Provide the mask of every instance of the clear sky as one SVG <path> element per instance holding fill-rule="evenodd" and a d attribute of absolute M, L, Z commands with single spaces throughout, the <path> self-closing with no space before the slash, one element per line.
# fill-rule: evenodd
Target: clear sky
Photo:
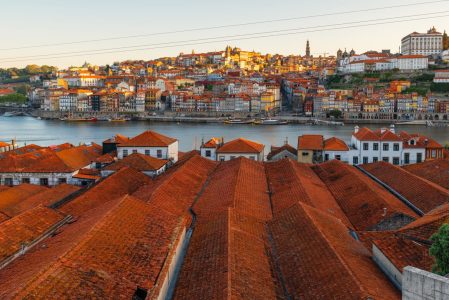
<path fill-rule="evenodd" d="M 28 46 L 61 43 L 124 36 L 146 34 L 257 21 L 290 18 L 422 2 L 428 2 L 432 0 L 380 0 L 376 1 L 354 0 L 318 0 L 312 1 L 290 0 L 229 0 L 225 1 L 187 0 L 156 1 L 150 0 L 78 0 L 74 1 L 60 0 L 0 0 L 0 68 L 16 66 L 21 67 L 31 63 L 61 66 L 79 65 L 87 61 L 94 64 L 105 64 L 128 59 L 142 59 L 147 60 L 163 56 L 175 56 L 181 52 L 190 53 L 194 48 L 196 52 L 223 50 L 227 44 L 249 50 L 255 50 L 263 53 L 296 54 L 304 54 L 306 39 L 310 40 L 312 52 L 316 55 L 326 52 L 334 55 L 339 48 L 354 49 L 358 52 L 373 50 L 390 49 L 394 52 L 398 51 L 402 37 L 414 31 L 424 32 L 433 25 L 440 31 L 449 30 L 449 1 L 416 6 L 329 16 L 201 31 L 177 33 L 126 39 L 33 48 L 22 48 Z M 304 28 L 342 23 L 438 12 L 443 15 L 446 10 L 448 16 L 393 24 L 381 24 L 374 26 L 310 32 L 286 36 L 276 36 L 246 40 L 229 40 L 229 38 L 197 45 L 180 45 L 180 41 L 240 34 L 246 34 L 277 30 Z M 77 56 L 58 58 L 51 57 L 61 53 L 145 45 L 139 48 L 149 48 L 169 42 L 177 42 L 174 47 L 95 55 L 83 53 Z M 36 57 L 40 55 L 49 55 L 49 57 Z"/>

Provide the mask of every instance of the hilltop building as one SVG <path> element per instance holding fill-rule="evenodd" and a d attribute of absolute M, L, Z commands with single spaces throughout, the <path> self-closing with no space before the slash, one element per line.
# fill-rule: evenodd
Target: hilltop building
<path fill-rule="evenodd" d="M 402 38 L 401 43 L 401 53 L 405 55 L 422 55 L 427 56 L 440 54 L 443 50 L 443 34 L 439 32 L 433 27 L 426 32 L 428 33 L 422 33 L 414 32 Z"/>

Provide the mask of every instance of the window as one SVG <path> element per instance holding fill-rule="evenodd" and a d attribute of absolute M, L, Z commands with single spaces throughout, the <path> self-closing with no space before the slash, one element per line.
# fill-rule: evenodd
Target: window
<path fill-rule="evenodd" d="M 302 156 L 307 156 L 310 154 L 307 152 L 302 152 Z"/>
<path fill-rule="evenodd" d="M 363 150 L 369 150 L 369 144 L 367 143 L 363 143 Z"/>
<path fill-rule="evenodd" d="M 432 150 L 431 153 L 431 157 L 434 158 L 436 157 L 436 150 Z"/>
<path fill-rule="evenodd" d="M 162 150 L 157 150 L 157 158 L 162 158 Z"/>
<path fill-rule="evenodd" d="M 132 151 L 133 154 L 136 154 L 137 152 L 136 148 L 135 150 L 134 148 Z"/>
<path fill-rule="evenodd" d="M 389 158 L 388 157 L 384 157 L 383 156 L 382 161 L 387 162 L 389 162 Z"/>
<path fill-rule="evenodd" d="M 67 179 L 65 178 L 59 178 L 58 181 L 59 184 L 62 184 L 67 182 Z"/>
<path fill-rule="evenodd" d="M 393 150 L 395 151 L 399 151 L 399 144 L 398 143 L 394 143 L 393 146 Z"/>
<path fill-rule="evenodd" d="M 40 185 L 44 186 L 48 186 L 48 178 L 40 178 L 39 183 L 40 181 Z"/>
<path fill-rule="evenodd" d="M 400 161 L 398 157 L 393 157 L 393 164 L 395 165 L 399 165 L 399 161 Z"/>
<path fill-rule="evenodd" d="M 373 162 L 378 162 L 378 157 L 373 157 Z"/>
<path fill-rule="evenodd" d="M 128 150 L 123 150 L 123 157 L 127 157 L 128 155 Z"/>
<path fill-rule="evenodd" d="M 145 150 L 145 154 L 146 156 L 150 156 L 150 150 Z"/>
<path fill-rule="evenodd" d="M 422 161 L 422 153 L 417 153 L 417 163 L 421 163 Z"/>
<path fill-rule="evenodd" d="M 211 157 L 211 150 L 206 150 L 205 153 L 206 158 L 207 157 Z"/>
<path fill-rule="evenodd" d="M 224 156 L 220 156 L 219 160 L 221 161 L 225 161 L 225 157 Z"/>
<path fill-rule="evenodd" d="M 404 153 L 404 164 L 409 164 L 410 162 L 410 153 Z"/>
<path fill-rule="evenodd" d="M 4 184 L 8 186 L 12 186 L 13 184 L 13 178 L 5 178 L 4 180 Z"/>
<path fill-rule="evenodd" d="M 387 143 L 383 143 L 383 151 L 389 151 L 389 144 Z"/>
<path fill-rule="evenodd" d="M 335 155 L 335 159 L 337 160 L 341 160 L 341 155 Z"/>
<path fill-rule="evenodd" d="M 368 164 L 368 157 L 363 157 L 363 164 Z"/>
<path fill-rule="evenodd" d="M 353 165 L 358 165 L 358 157 L 354 156 L 353 159 Z"/>
<path fill-rule="evenodd" d="M 378 143 L 374 143 L 373 145 L 373 149 L 374 151 L 378 151 L 379 149 L 379 144 Z"/>
<path fill-rule="evenodd" d="M 21 182 L 24 184 L 29 184 L 30 182 L 30 178 L 22 178 Z"/>
<path fill-rule="evenodd" d="M 328 161 L 329 159 L 329 154 L 325 154 L 325 161 Z"/>

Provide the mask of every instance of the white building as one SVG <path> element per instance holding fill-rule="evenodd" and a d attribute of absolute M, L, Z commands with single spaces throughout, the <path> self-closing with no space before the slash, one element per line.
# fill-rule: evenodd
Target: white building
<path fill-rule="evenodd" d="M 409 139 L 405 142 L 403 137 L 399 136 L 395 132 L 393 124 L 390 129 L 384 128 L 374 131 L 367 128 L 360 128 L 356 126 L 351 139 L 350 149 L 348 154 L 349 160 L 349 164 L 355 165 L 373 163 L 379 161 L 389 162 L 395 165 L 401 165 L 421 162 L 424 161 L 426 149 L 424 145 L 418 145 L 414 139 Z"/>
<path fill-rule="evenodd" d="M 223 145 L 216 150 L 216 161 L 227 161 L 235 158 L 242 157 L 258 161 L 264 161 L 264 145 L 259 143 L 241 138 L 239 138 L 223 144 Z"/>
<path fill-rule="evenodd" d="M 137 136 L 117 145 L 117 158 L 122 159 L 133 153 L 138 153 L 158 158 L 172 161 L 174 163 L 178 161 L 178 140 L 176 139 L 165 136 L 153 131 L 148 130 Z"/>
<path fill-rule="evenodd" d="M 427 56 L 434 55 L 439 55 L 443 50 L 443 35 L 440 33 L 433 27 L 425 33 L 414 32 L 402 38 L 401 43 L 401 53 L 405 55 L 423 55 Z"/>
<path fill-rule="evenodd" d="M 433 82 L 436 83 L 449 83 L 449 70 L 437 70 L 439 71 L 435 71 L 435 76 Z"/>
<path fill-rule="evenodd" d="M 223 144 L 221 140 L 221 139 L 213 137 L 208 141 L 206 143 L 202 143 L 201 147 L 200 148 L 200 152 L 201 156 L 215 161 L 217 160 L 217 151 L 219 147 Z"/>
<path fill-rule="evenodd" d="M 163 173 L 167 168 L 170 163 L 170 160 L 158 159 L 151 156 L 136 153 L 130 155 L 107 166 L 101 170 L 101 176 L 106 177 L 116 172 L 124 167 L 130 167 L 141 172 L 150 177 L 154 177 Z"/>

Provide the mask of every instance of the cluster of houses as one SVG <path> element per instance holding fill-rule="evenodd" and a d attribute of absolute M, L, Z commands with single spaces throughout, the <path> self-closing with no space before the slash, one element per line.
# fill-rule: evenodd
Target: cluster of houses
<path fill-rule="evenodd" d="M 179 151 L 179 140 L 149 130 L 131 138 L 119 134 L 104 141 L 102 146 L 94 144 L 75 146 L 68 143 L 49 147 L 41 147 L 33 144 L 18 148 L 15 143 L 14 149 L 0 153 L 0 185 L 17 185 L 25 183 L 52 186 L 64 183 L 86 186 L 112 174 L 124 167 L 131 167 L 140 171 L 151 177 L 160 175 L 178 161 L 183 154 Z M 444 147 L 432 139 L 421 135 L 404 132 L 396 133 L 393 125 L 389 128 L 384 128 L 372 131 L 368 128 L 355 127 L 350 144 L 346 144 L 343 140 L 334 137 L 326 139 L 321 135 L 303 135 L 298 137 L 297 149 L 287 143 L 281 146 L 272 146 L 269 153 L 265 154 L 265 146 L 260 143 L 241 138 L 225 142 L 223 138 L 214 137 L 200 145 L 199 154 L 203 157 L 213 161 L 223 162 L 242 157 L 256 161 L 273 161 L 288 158 L 304 163 L 314 164 L 337 159 L 350 165 L 361 165 L 381 161 L 400 166 L 414 164 L 446 157 Z"/>

